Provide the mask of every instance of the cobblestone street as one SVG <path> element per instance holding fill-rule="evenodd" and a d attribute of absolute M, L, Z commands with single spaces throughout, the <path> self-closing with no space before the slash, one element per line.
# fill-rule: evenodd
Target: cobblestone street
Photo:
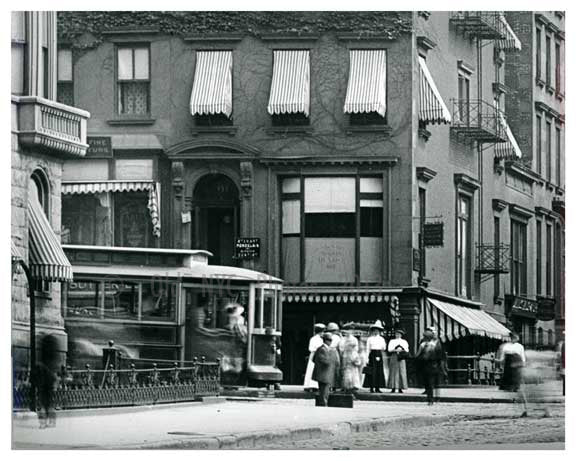
<path fill-rule="evenodd" d="M 392 424 L 383 431 L 358 433 L 343 437 L 334 437 L 312 440 L 273 443 L 259 446 L 258 449 L 416 449 L 424 448 L 445 449 L 455 448 L 462 449 L 480 449 L 489 445 L 491 449 L 498 449 L 498 446 L 506 447 L 517 446 L 520 450 L 524 444 L 530 444 L 531 449 L 537 444 L 563 443 L 565 439 L 564 418 L 564 407 L 560 405 L 550 405 L 551 417 L 543 417 L 544 412 L 538 409 L 531 412 L 528 418 L 519 417 L 518 407 L 512 405 L 488 407 L 484 405 L 477 407 L 477 411 L 471 411 L 469 405 L 463 413 L 447 417 L 438 415 L 438 424 L 431 424 L 429 420 L 419 425 L 417 421 L 409 424 Z"/>

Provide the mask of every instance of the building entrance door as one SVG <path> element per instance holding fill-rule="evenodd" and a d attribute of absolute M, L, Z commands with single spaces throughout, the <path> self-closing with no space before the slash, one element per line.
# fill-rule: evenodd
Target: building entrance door
<path fill-rule="evenodd" d="M 232 181 L 226 176 L 219 174 L 209 174 L 200 179 L 194 191 L 193 201 L 195 222 L 192 228 L 193 235 L 191 240 L 196 248 L 208 250 L 214 255 L 210 260 L 210 264 L 236 266 L 234 255 L 234 243 L 239 231 L 239 207 L 238 190 Z"/>

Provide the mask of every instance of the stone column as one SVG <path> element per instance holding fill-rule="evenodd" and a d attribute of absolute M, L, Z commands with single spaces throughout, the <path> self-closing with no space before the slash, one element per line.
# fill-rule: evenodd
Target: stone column
<path fill-rule="evenodd" d="M 182 161 L 173 161 L 171 170 L 172 176 L 173 208 L 173 238 L 174 248 L 183 248 L 183 240 L 184 224 L 182 224 L 182 212 L 185 211 L 183 196 L 184 188 L 184 165 Z"/>
<path fill-rule="evenodd" d="M 416 352 L 422 332 L 419 331 L 420 305 L 420 300 L 423 294 L 422 290 L 417 287 L 410 287 L 404 289 L 402 293 L 399 297 L 399 302 L 400 318 L 399 323 L 401 328 L 405 330 L 406 334 L 404 337 L 408 342 L 413 353 Z"/>
<path fill-rule="evenodd" d="M 241 237 L 252 237 L 254 232 L 253 199 L 253 164 L 249 160 L 244 162 L 240 162 L 241 182 L 240 206 L 241 222 L 239 233 Z M 252 260 L 242 264 L 243 266 L 247 266 L 251 269 L 254 269 L 254 261 Z"/>

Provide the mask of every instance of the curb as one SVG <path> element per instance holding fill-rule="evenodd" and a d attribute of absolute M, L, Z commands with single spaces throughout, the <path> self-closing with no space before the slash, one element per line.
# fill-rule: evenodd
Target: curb
<path fill-rule="evenodd" d="M 209 437 L 187 438 L 182 438 L 169 441 L 147 442 L 128 445 L 101 447 L 105 449 L 133 450 L 138 449 L 192 449 L 196 450 L 265 449 L 265 444 L 272 443 L 307 440 L 334 437 L 343 437 L 355 433 L 374 432 L 383 430 L 390 425 L 403 426 L 407 429 L 437 424 L 450 420 L 454 415 L 444 415 L 442 416 L 428 416 L 389 418 L 376 418 L 365 420 L 335 423 L 324 427 L 304 427 L 292 429 L 283 429 L 268 431 L 251 432 L 239 435 L 222 435 Z"/>

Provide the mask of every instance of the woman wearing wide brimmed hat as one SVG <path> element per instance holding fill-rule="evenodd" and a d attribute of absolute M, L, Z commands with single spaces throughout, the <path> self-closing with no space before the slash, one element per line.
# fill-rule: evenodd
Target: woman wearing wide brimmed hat
<path fill-rule="evenodd" d="M 388 384 L 388 388 L 392 389 L 392 393 L 396 392 L 396 388 L 401 393 L 408 388 L 406 365 L 406 359 L 409 353 L 409 346 L 407 341 L 403 337 L 405 331 L 399 328 L 395 330 L 395 338 L 390 340 L 388 344 L 388 351 L 390 355 L 390 359 Z"/>
<path fill-rule="evenodd" d="M 386 348 L 386 343 L 382 335 L 384 328 L 382 321 L 378 320 L 369 328 L 370 334 L 366 342 L 366 347 L 368 354 L 368 362 L 364 370 L 365 377 L 364 382 L 364 388 L 370 388 L 370 392 L 381 393 L 380 388 L 385 386 L 384 367 L 384 359 Z"/>

